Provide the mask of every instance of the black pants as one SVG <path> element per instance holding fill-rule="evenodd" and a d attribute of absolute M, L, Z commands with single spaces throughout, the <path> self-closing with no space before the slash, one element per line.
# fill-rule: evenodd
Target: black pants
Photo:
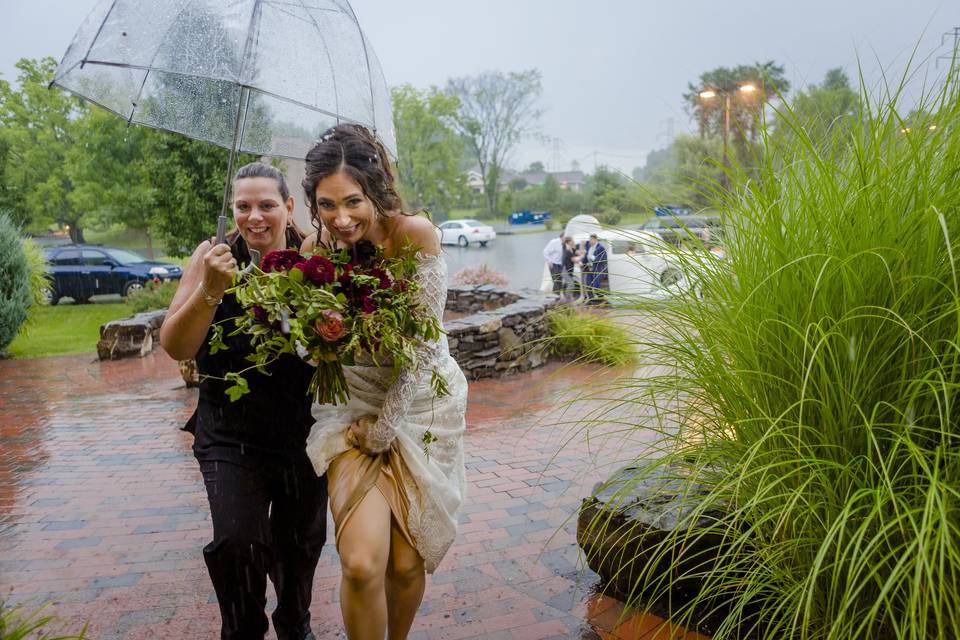
<path fill-rule="evenodd" d="M 562 265 L 559 264 L 549 263 L 549 270 L 552 282 L 552 289 L 553 293 L 561 293 L 562 282 L 561 278 L 563 270 Z"/>
<path fill-rule="evenodd" d="M 278 640 L 301 640 L 309 629 L 313 577 L 326 536 L 326 514 L 327 494 L 326 477 L 317 477 L 304 454 L 302 461 L 288 465 L 270 464 L 248 467 L 221 461 L 201 461 L 200 465 L 210 505 L 213 527 L 213 541 L 202 550 L 217 596 L 222 618 L 221 640 L 263 639 L 268 627 L 266 613 L 266 577 L 268 573 L 277 593 L 278 605 L 272 616 Z"/>

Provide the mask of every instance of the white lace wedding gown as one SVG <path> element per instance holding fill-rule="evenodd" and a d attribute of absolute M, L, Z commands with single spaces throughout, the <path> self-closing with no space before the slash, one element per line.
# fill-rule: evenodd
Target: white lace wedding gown
<path fill-rule="evenodd" d="M 464 498 L 465 476 L 463 453 L 467 382 L 457 363 L 449 354 L 446 336 L 441 335 L 439 340 L 420 344 L 417 349 L 417 366 L 403 369 L 397 377 L 390 362 L 376 366 L 367 359 L 343 368 L 351 399 L 344 405 L 313 405 L 314 424 L 307 440 L 306 451 L 318 475 L 326 472 L 330 464 L 337 456 L 351 448 L 344 435 L 353 420 L 369 413 L 380 417 L 368 433 L 367 444 L 377 451 L 399 451 L 408 471 L 404 488 L 409 504 L 407 528 L 428 572 L 433 572 L 455 538 L 458 511 Z M 421 256 L 417 276 L 419 301 L 441 322 L 446 299 L 447 266 L 440 256 Z M 443 377 L 449 389 L 449 395 L 437 397 L 430 383 L 433 370 Z M 435 439 L 425 448 L 423 438 L 428 429 Z"/>

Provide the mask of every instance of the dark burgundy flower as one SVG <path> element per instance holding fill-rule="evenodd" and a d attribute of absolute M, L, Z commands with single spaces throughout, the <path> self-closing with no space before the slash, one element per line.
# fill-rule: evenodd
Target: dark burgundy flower
<path fill-rule="evenodd" d="M 392 280 L 390 274 L 385 269 L 379 268 L 372 268 L 367 275 L 375 277 L 379 279 L 379 289 L 389 289 L 392 285 Z"/>
<path fill-rule="evenodd" d="M 266 254 L 261 261 L 260 267 L 263 272 L 275 272 L 288 270 L 300 262 L 304 261 L 304 257 L 298 251 L 291 249 L 280 250 L 272 251 Z"/>
<path fill-rule="evenodd" d="M 360 264 L 367 264 L 377 255 L 377 248 L 372 242 L 365 240 L 361 240 L 351 247 L 351 253 L 353 258 L 353 262 Z"/>
<path fill-rule="evenodd" d="M 405 280 L 398 280 L 394 282 L 393 287 L 394 292 L 399 293 L 405 293 L 409 287 L 409 283 Z"/>
<path fill-rule="evenodd" d="M 307 279 L 317 285 L 324 285 L 332 283 L 336 276 L 336 269 L 334 264 L 328 259 L 322 256 L 311 256 L 306 262 L 302 269 Z"/>
<path fill-rule="evenodd" d="M 368 295 L 364 295 L 359 298 L 357 307 L 358 306 L 363 313 L 373 313 L 377 308 L 373 298 Z"/>
<path fill-rule="evenodd" d="M 257 305 L 253 305 L 251 308 L 254 318 L 259 322 L 265 324 L 269 324 L 269 320 L 267 312 L 261 306 Z"/>

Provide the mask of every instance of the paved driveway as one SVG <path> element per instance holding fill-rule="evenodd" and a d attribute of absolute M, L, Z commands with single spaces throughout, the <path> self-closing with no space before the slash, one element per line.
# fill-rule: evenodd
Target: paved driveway
<path fill-rule="evenodd" d="M 218 629 L 218 609 L 200 552 L 212 532 L 200 473 L 190 451 L 191 437 L 177 429 L 191 413 L 197 392 L 183 387 L 175 363 L 161 352 L 142 359 L 100 363 L 91 355 L 0 361 L 0 599 L 50 604 L 48 611 L 76 631 L 86 620 L 91 639 L 214 638 Z M 619 436 L 614 425 L 596 426 L 590 440 L 570 425 L 598 406 L 585 401 L 570 409 L 557 399 L 575 392 L 589 377 L 610 375 L 597 367 L 551 367 L 503 381 L 471 383 L 466 444 L 469 489 L 457 542 L 429 583 L 411 638 L 417 640 L 468 638 L 504 639 L 599 638 L 586 618 L 598 616 L 610 604 L 590 596 L 597 577 L 582 565 L 575 541 L 575 509 L 594 483 L 643 446 L 647 434 L 634 430 Z M 338 600 L 339 567 L 332 543 L 323 552 L 314 587 L 314 628 L 319 639 L 342 637 Z M 618 416 L 634 423 L 642 418 L 624 408 Z"/>

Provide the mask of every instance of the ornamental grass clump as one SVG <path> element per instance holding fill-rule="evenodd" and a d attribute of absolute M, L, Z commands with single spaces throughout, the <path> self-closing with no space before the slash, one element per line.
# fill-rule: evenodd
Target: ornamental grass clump
<path fill-rule="evenodd" d="M 593 362 L 614 366 L 628 365 L 636 361 L 635 339 L 625 326 L 619 324 L 610 316 L 605 314 L 568 308 L 550 312 L 549 319 L 550 335 L 546 342 L 553 354 L 583 362 Z"/>
<path fill-rule="evenodd" d="M 647 542 L 652 559 L 635 582 L 632 600 L 670 602 L 674 620 L 692 626 L 710 616 L 714 638 L 827 639 L 960 639 L 960 272 L 960 87 L 954 71 L 944 86 L 906 117 L 898 109 L 898 96 L 862 97 L 860 114 L 835 127 L 828 140 L 812 140 L 793 113 L 782 114 L 791 136 L 764 135 L 764 149 L 750 175 L 732 175 L 730 191 L 716 190 L 726 227 L 726 260 L 703 253 L 677 251 L 676 258 L 700 278 L 700 291 L 644 307 L 663 330 L 643 346 L 643 359 L 666 366 L 667 373 L 621 386 L 623 401 L 682 409 L 671 425 L 661 422 L 660 457 L 644 462 L 645 474 L 669 474 L 687 488 L 705 491 L 675 531 Z M 717 558 L 678 562 L 685 551 L 710 539 Z M 680 598 L 676 586 L 692 581 L 704 586 Z"/>

